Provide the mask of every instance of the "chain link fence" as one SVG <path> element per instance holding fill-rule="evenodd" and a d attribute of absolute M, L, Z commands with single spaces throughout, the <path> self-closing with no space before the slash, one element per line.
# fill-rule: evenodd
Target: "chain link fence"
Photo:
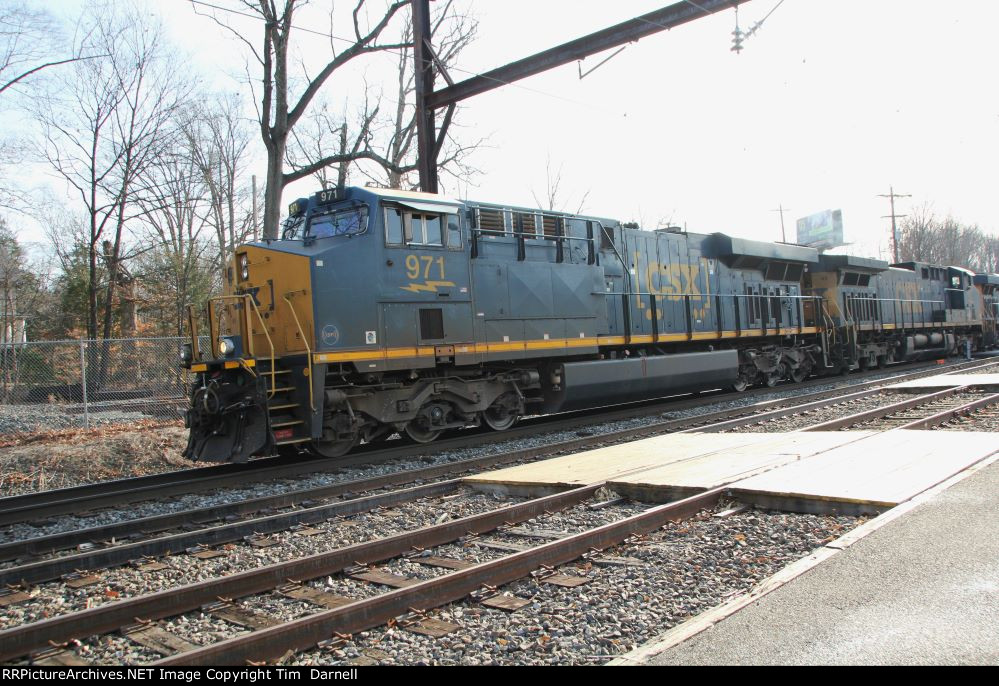
<path fill-rule="evenodd" d="M 179 366 L 179 351 L 186 338 L 137 338 L 129 339 L 44 341 L 2 345 L 0 349 L 0 434 L 108 424 L 125 424 L 141 420 L 172 420 L 180 418 L 186 407 L 189 381 L 187 372 Z"/>

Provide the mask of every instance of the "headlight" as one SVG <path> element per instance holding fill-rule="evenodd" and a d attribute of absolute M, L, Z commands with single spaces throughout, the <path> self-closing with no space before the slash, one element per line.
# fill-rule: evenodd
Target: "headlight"
<path fill-rule="evenodd" d="M 180 360 L 182 363 L 187 364 L 191 363 L 193 359 L 193 354 L 191 344 L 185 343 L 182 348 L 179 354 Z"/>
<path fill-rule="evenodd" d="M 244 253 L 239 255 L 238 256 L 238 263 L 240 278 L 242 280 L 248 280 L 249 276 L 248 265 L 248 256 Z"/>
<path fill-rule="evenodd" d="M 222 338 L 219 342 L 219 349 L 222 355 L 226 356 L 230 355 L 235 351 L 236 347 L 234 343 L 231 339 L 226 338 Z"/>

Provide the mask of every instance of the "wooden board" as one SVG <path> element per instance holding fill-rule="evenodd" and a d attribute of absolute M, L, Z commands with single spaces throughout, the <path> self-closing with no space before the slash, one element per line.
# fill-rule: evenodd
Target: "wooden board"
<path fill-rule="evenodd" d="M 473 566 L 477 563 L 459 559 L 435 556 L 421 557 L 408 558 L 412 562 L 424 565 L 454 570 L 462 570 Z"/>
<path fill-rule="evenodd" d="M 37 657 L 31 662 L 38 666 L 90 666 L 91 663 L 78 656 L 74 652 L 67 650 L 53 650 Z"/>
<path fill-rule="evenodd" d="M 8 607 L 26 602 L 31 598 L 29 594 L 18 591 L 7 593 L 0 595 L 0 608 Z"/>
<path fill-rule="evenodd" d="M 477 490 L 516 492 L 528 496 L 545 489 L 566 489 L 621 478 L 628 475 L 690 459 L 772 439 L 772 435 L 758 434 L 691 433 L 687 434 L 669 434 L 499 470 L 491 471 L 467 477 L 463 480 Z"/>
<path fill-rule="evenodd" d="M 232 605 L 225 605 L 208 610 L 209 614 L 223 620 L 251 630 L 256 630 L 265 629 L 280 624 L 279 620 L 243 607 Z"/>
<path fill-rule="evenodd" d="M 405 629 L 411 632 L 437 638 L 444 636 L 460 629 L 460 625 L 431 618 L 426 618 L 417 623 L 405 626 Z"/>
<path fill-rule="evenodd" d="M 999 387 L 999 374 L 982 374 L 943 374 L 926 377 L 888 386 L 889 389 L 929 389 L 968 386 L 979 388 Z"/>
<path fill-rule="evenodd" d="M 289 598 L 305 601 L 315 605 L 332 609 L 354 602 L 354 598 L 346 597 L 331 593 L 309 586 L 287 586 L 278 590 L 281 594 Z"/>
<path fill-rule="evenodd" d="M 858 513 L 883 511 L 909 499 L 977 462 L 999 451 L 999 444 L 994 433 L 972 432 L 897 431 L 879 433 L 804 460 L 769 471 L 732 484 L 732 493 L 740 500 L 765 506 L 798 511 Z"/>
<path fill-rule="evenodd" d="M 419 583 L 419 579 L 413 579 L 397 574 L 373 570 L 348 575 L 353 579 L 366 581 L 377 584 L 389 586 L 395 588 L 404 588 Z"/>
<path fill-rule="evenodd" d="M 728 450 L 709 453 L 678 462 L 609 480 L 608 488 L 631 498 L 654 502 L 670 502 L 698 492 L 732 483 L 869 437 L 873 432 L 796 432 L 780 434 L 764 434 L 768 440 L 737 446 Z"/>
<path fill-rule="evenodd" d="M 139 629 L 126 632 L 125 636 L 132 641 L 165 656 L 169 656 L 198 648 L 199 646 L 179 637 L 172 635 L 160 627 L 151 625 Z"/>

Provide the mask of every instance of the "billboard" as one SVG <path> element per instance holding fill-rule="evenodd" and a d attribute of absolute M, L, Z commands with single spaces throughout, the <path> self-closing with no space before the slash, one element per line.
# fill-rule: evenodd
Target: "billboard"
<path fill-rule="evenodd" d="M 826 249 L 844 245 L 842 214 L 842 210 L 826 210 L 797 220 L 797 243 L 803 245 L 820 249 Z"/>

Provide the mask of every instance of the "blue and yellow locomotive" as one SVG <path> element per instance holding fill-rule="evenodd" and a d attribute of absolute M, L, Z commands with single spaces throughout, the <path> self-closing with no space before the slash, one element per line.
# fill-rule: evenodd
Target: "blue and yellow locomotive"
<path fill-rule="evenodd" d="M 991 281 L 972 290 L 972 274 L 947 269 L 940 288 L 919 286 L 921 264 L 896 268 L 869 259 L 820 257 L 813 248 L 667 230 L 647 231 L 609 219 L 449 199 L 437 195 L 373 188 L 322 191 L 292 204 L 280 239 L 241 245 L 225 272 L 224 293 L 208 303 L 208 345 L 201 350 L 194 311 L 190 314 L 191 340 L 181 358 L 193 375 L 187 456 L 210 461 L 240 461 L 293 445 L 326 456 L 342 455 L 359 443 L 380 441 L 397 432 L 417 442 L 430 442 L 445 430 L 485 424 L 498 431 L 511 427 L 519 417 L 729 386 L 741 389 L 930 354 L 952 353 L 962 342 L 983 345 L 982 293 Z"/>

